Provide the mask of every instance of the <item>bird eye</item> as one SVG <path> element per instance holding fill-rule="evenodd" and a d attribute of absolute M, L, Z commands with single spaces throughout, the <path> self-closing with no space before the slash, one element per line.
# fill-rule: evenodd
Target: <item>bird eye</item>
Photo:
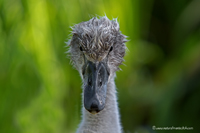
<path fill-rule="evenodd" d="M 111 52 L 113 50 L 113 46 L 112 45 L 109 52 Z"/>
<path fill-rule="evenodd" d="M 83 51 L 82 47 L 80 45 L 80 51 Z"/>

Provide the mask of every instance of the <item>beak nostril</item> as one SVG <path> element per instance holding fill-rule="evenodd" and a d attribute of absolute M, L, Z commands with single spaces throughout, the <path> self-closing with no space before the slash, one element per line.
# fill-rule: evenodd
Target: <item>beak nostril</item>
<path fill-rule="evenodd" d="M 102 81 L 100 81 L 99 85 L 102 86 Z"/>
<path fill-rule="evenodd" d="M 88 85 L 91 86 L 92 85 L 91 80 L 89 77 L 88 81 Z"/>

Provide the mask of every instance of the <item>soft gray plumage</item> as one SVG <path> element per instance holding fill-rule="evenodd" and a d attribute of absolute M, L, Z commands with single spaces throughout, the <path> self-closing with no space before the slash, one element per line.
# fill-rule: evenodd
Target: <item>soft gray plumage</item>
<path fill-rule="evenodd" d="M 70 45 L 69 52 L 73 66 L 78 70 L 85 85 L 83 74 L 83 68 L 87 60 L 96 63 L 101 62 L 105 62 L 108 67 L 109 77 L 107 85 L 107 90 L 105 108 L 97 114 L 91 114 L 83 107 L 82 111 L 83 115 L 82 121 L 76 133 L 121 133 L 122 131 L 120 123 L 118 108 L 116 94 L 116 89 L 114 81 L 115 73 L 119 69 L 119 65 L 123 62 L 123 58 L 125 54 L 125 50 L 126 48 L 125 44 L 126 40 L 126 36 L 122 34 L 119 29 L 119 25 L 116 19 L 110 20 L 106 16 L 99 18 L 94 17 L 88 21 L 77 24 L 72 28 L 72 37 L 69 41 L 69 47 Z"/>

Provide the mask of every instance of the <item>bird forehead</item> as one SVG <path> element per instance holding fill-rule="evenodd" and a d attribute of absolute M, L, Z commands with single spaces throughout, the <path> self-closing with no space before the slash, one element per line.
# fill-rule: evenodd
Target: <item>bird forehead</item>
<path fill-rule="evenodd" d="M 99 19 L 95 18 L 93 18 L 88 21 L 80 23 L 74 26 L 73 30 L 73 34 L 75 34 L 78 36 L 80 44 L 85 50 L 86 51 L 91 51 L 91 50 L 95 52 L 107 51 L 116 40 L 116 38 L 119 33 L 119 26 L 117 21 L 115 20 L 110 20 L 106 17 L 103 17 Z"/>
<path fill-rule="evenodd" d="M 86 55 L 87 60 L 94 62 L 99 62 L 103 60 L 106 56 L 108 53 L 107 51 L 103 51 L 102 49 L 97 50 L 93 49 L 95 50 L 88 51 L 90 52 L 84 51 L 85 57 Z"/>
<path fill-rule="evenodd" d="M 80 46 L 82 47 L 83 51 L 86 56 L 87 59 L 91 61 L 100 61 L 104 59 L 108 53 L 109 50 L 112 44 L 107 41 L 106 40 L 96 36 L 90 37 L 86 36 L 87 38 L 80 39 Z"/>

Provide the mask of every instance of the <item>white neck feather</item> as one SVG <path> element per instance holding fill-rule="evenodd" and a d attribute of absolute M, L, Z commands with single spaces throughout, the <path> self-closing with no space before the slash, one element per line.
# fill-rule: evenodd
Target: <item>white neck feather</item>
<path fill-rule="evenodd" d="M 83 106 L 82 111 L 83 115 L 82 117 L 82 121 L 78 128 L 77 133 L 120 133 L 122 132 L 119 115 L 117 100 L 116 93 L 116 89 L 114 81 L 114 78 L 112 78 L 108 84 L 107 89 L 106 104 L 104 109 L 98 113 L 96 114 L 92 114 L 87 111 Z"/>

